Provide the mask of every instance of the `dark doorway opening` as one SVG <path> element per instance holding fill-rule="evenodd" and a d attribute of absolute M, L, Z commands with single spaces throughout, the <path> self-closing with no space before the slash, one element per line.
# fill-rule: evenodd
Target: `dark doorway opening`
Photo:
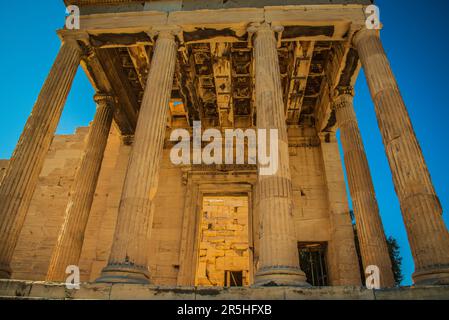
<path fill-rule="evenodd" d="M 327 243 L 299 243 L 298 246 L 300 261 L 300 266 L 302 270 L 306 275 L 307 279 L 307 282 L 313 286 L 328 286 L 329 284 L 327 266 L 326 259 Z"/>
<path fill-rule="evenodd" d="M 243 286 L 243 272 L 241 271 L 225 271 L 225 280 L 224 282 L 226 287 L 239 287 Z"/>

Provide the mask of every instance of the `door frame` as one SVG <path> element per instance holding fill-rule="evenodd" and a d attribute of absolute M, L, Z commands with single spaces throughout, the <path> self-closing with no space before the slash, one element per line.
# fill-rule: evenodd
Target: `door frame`
<path fill-rule="evenodd" d="M 254 237 L 255 233 L 254 222 L 255 217 L 253 207 L 253 201 L 254 189 L 257 179 L 257 169 L 251 167 L 245 166 L 239 170 L 194 170 L 190 169 L 185 171 L 186 194 L 182 227 L 181 242 L 179 257 L 179 269 L 177 283 L 178 286 L 195 286 L 196 271 L 198 266 L 199 244 L 199 231 L 203 201 L 203 197 L 213 195 L 224 196 L 237 194 L 248 197 L 248 241 L 250 245 L 249 256 L 250 262 L 249 266 L 250 278 L 250 283 L 252 283 L 254 278 L 254 242 Z"/>

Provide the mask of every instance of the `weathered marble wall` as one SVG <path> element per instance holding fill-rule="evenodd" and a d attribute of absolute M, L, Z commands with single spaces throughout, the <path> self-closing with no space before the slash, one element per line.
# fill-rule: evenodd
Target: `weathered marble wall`
<path fill-rule="evenodd" d="M 88 128 L 79 128 L 74 135 L 63 135 L 55 137 L 49 151 L 39 178 L 38 185 L 36 189 L 12 260 L 13 278 L 20 279 L 43 280 L 46 275 L 52 251 L 57 239 L 60 227 L 62 225 L 70 188 L 73 182 L 76 169 L 79 164 L 85 144 Z"/>

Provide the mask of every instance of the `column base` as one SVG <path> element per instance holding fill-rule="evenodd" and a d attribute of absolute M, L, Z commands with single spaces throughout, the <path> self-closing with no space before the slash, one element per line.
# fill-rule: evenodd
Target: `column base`
<path fill-rule="evenodd" d="M 415 286 L 449 285 L 449 265 L 445 266 L 440 266 L 430 269 L 420 271 L 416 271 L 412 276 Z"/>
<path fill-rule="evenodd" d="M 146 268 L 142 267 L 133 266 L 127 265 L 119 265 L 109 265 L 103 269 L 101 276 L 94 282 L 101 283 L 117 283 L 140 284 L 150 284 L 150 272 Z"/>
<path fill-rule="evenodd" d="M 10 267 L 5 265 L 0 265 L 0 279 L 11 279 L 12 273 L 12 271 Z"/>
<path fill-rule="evenodd" d="M 304 273 L 300 269 L 289 267 L 271 267 L 269 268 L 265 268 L 258 270 L 255 276 L 255 281 L 254 286 L 290 286 L 307 287 L 312 286 L 306 282 L 306 277 Z"/>

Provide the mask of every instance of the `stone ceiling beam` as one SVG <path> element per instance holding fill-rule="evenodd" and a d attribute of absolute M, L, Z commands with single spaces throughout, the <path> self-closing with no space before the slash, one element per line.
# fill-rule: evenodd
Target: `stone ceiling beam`
<path fill-rule="evenodd" d="M 287 120 L 292 124 L 298 124 L 305 92 L 312 59 L 314 50 L 315 42 L 296 42 L 294 50 L 293 65 L 290 76 L 290 80 L 288 86 L 288 92 L 286 101 Z"/>
<path fill-rule="evenodd" d="M 323 82 L 321 88 L 315 111 L 316 127 L 318 132 L 327 131 L 332 131 L 336 130 L 336 121 L 335 112 L 332 111 L 331 104 L 334 91 L 337 86 L 342 70 L 344 67 L 344 62 L 349 52 L 350 48 L 349 44 L 334 43 L 331 53 L 333 56 L 328 62 L 324 69 L 326 74 Z"/>
<path fill-rule="evenodd" d="M 143 45 L 137 45 L 139 46 L 128 47 L 128 52 L 133 63 L 135 69 L 138 75 L 139 81 L 144 89 L 145 88 L 146 82 L 148 76 L 150 63 L 151 63 L 150 54 L 151 48 L 147 49 L 147 47 Z"/>
<path fill-rule="evenodd" d="M 132 90 L 128 80 L 123 73 L 120 71 L 121 65 L 118 54 L 112 54 L 109 50 L 113 49 L 97 49 L 96 54 L 101 64 L 104 73 L 107 78 L 113 91 L 119 100 L 118 111 L 119 114 L 123 113 L 123 115 L 118 115 L 119 118 L 126 117 L 127 126 L 122 128 L 121 133 L 123 135 L 132 135 L 134 132 L 137 120 L 137 114 L 140 107 L 136 96 L 132 94 Z"/>
<path fill-rule="evenodd" d="M 228 127 L 233 127 L 234 123 L 234 114 L 232 100 L 232 90 L 231 57 L 231 44 L 227 43 L 217 43 L 211 45 L 211 50 L 213 57 L 213 72 L 217 97 L 217 104 L 219 115 L 220 126 L 225 128 Z"/>
<path fill-rule="evenodd" d="M 234 120 L 234 126 L 239 128 L 251 126 L 253 122 L 253 116 L 255 112 L 254 103 L 254 94 L 253 85 L 255 81 L 253 63 L 254 63 L 252 47 L 242 47 L 236 44 L 232 44 L 231 53 L 232 95 L 232 104 Z"/>
<path fill-rule="evenodd" d="M 196 44 L 191 46 L 190 65 L 190 75 L 193 87 L 195 88 L 194 94 L 196 93 L 201 120 L 205 123 L 206 126 L 215 126 L 219 125 L 219 119 L 217 105 L 217 99 L 213 68 L 213 60 L 210 45 L 206 43 Z"/>

